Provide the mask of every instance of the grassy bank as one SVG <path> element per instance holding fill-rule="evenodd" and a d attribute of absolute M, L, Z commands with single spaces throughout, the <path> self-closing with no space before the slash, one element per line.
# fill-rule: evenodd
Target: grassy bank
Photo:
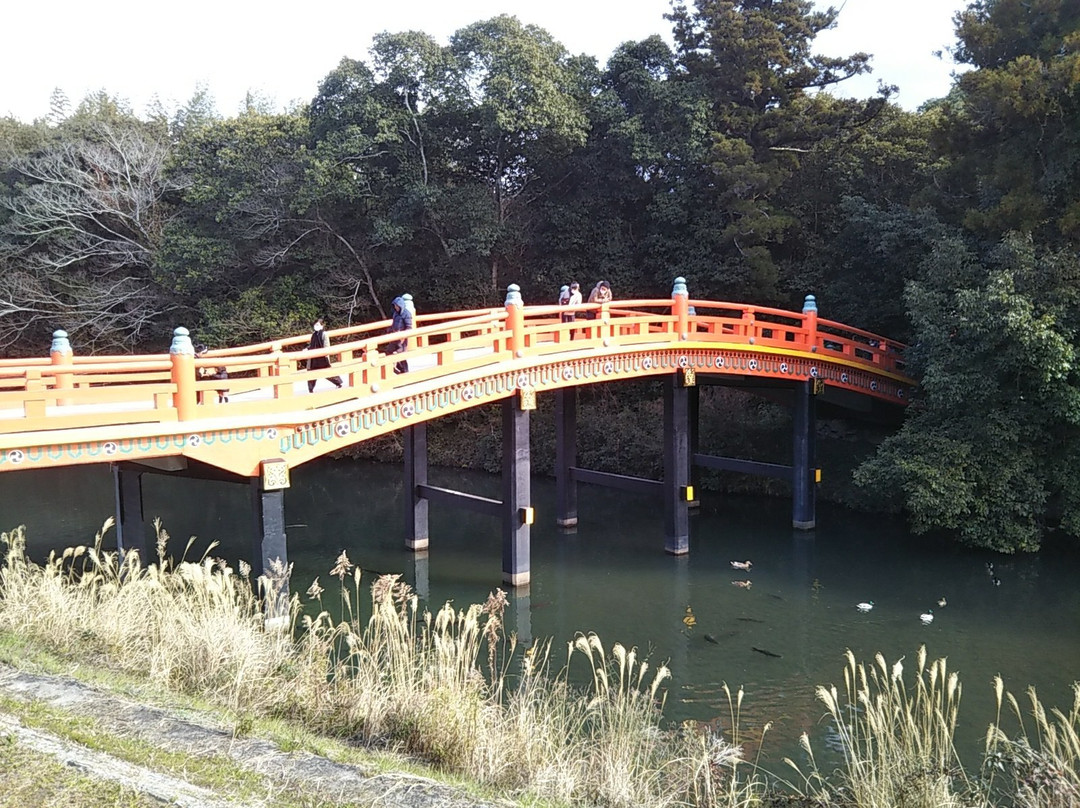
<path fill-rule="evenodd" d="M 55 654 L 212 703 L 233 716 L 237 733 L 248 733 L 268 719 L 350 745 L 395 752 L 473 782 L 492 792 L 531 803 L 612 806 L 724 806 L 791 805 L 872 808 L 1021 805 L 1025 808 L 1062 808 L 1080 803 L 1080 687 L 1070 713 L 1046 710 L 1032 691 L 1021 703 L 997 683 L 999 711 L 989 724 L 983 765 L 975 772 L 962 770 L 952 745 L 962 686 L 943 660 L 928 661 L 921 651 L 911 671 L 878 657 L 866 665 L 849 656 L 841 688 L 819 687 L 818 696 L 844 752 L 844 765 L 837 771 L 818 771 L 809 738 L 804 739 L 806 758 L 778 772 L 766 772 L 741 755 L 738 720 L 743 693 L 730 693 L 730 737 L 691 723 L 671 727 L 662 719 L 667 667 L 641 659 L 635 650 L 582 634 L 559 646 L 544 642 L 518 652 L 503 624 L 506 596 L 496 591 L 482 604 L 424 612 L 398 575 L 367 581 L 342 553 L 324 581 L 313 581 L 305 600 L 290 599 L 291 626 L 268 629 L 256 590 L 275 600 L 287 570 L 253 583 L 244 565 L 237 571 L 214 559 L 175 563 L 167 559 L 167 536 L 158 528 L 158 563 L 144 566 L 130 553 L 123 563 L 100 544 L 70 549 L 39 566 L 26 559 L 22 530 L 2 534 L 7 559 L 0 575 L 0 629 Z M 588 688 L 570 686 L 569 672 L 584 667 Z"/>

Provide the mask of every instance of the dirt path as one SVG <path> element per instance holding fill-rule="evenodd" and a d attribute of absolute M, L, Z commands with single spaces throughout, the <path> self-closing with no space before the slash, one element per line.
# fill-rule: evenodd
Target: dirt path
<path fill-rule="evenodd" d="M 403 773 L 375 773 L 358 766 L 338 763 L 306 752 L 284 752 L 272 743 L 257 739 L 232 737 L 231 733 L 200 716 L 202 723 L 100 691 L 68 678 L 26 673 L 0 664 L 0 692 L 11 699 L 44 704 L 75 715 L 91 716 L 100 729 L 120 737 L 136 739 L 166 750 L 194 756 L 225 756 L 237 765 L 266 779 L 269 793 L 296 789 L 325 801 L 411 808 L 482 808 L 498 804 L 479 802 L 451 787 L 426 778 Z M 209 790 L 93 750 L 53 734 L 21 726 L 17 719 L 0 714 L 0 735 L 12 735 L 21 744 L 86 771 L 89 775 L 124 784 L 168 804 L 190 808 L 239 808 L 245 804 L 222 799 Z"/>

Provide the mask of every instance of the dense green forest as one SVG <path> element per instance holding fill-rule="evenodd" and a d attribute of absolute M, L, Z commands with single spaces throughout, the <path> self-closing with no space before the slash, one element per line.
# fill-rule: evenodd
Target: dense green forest
<path fill-rule="evenodd" d="M 320 312 L 335 326 L 384 317 L 394 295 L 411 290 L 423 310 L 472 308 L 500 303 L 506 283 L 520 283 L 526 302 L 552 302 L 561 283 L 608 278 L 619 296 L 666 296 L 676 275 L 688 278 L 692 295 L 797 308 L 805 293 L 816 294 L 822 314 L 905 340 L 922 388 L 905 421 L 854 474 L 879 503 L 905 509 L 916 531 L 942 530 L 971 544 L 1009 551 L 1036 549 L 1049 530 L 1080 537 L 1080 378 L 1075 367 L 1080 323 L 1080 5 L 1072 0 L 977 0 L 957 17 L 953 57 L 967 66 L 948 95 L 910 113 L 891 103 L 889 86 L 870 99 L 844 98 L 842 81 L 871 68 L 869 55 L 817 56 L 813 40 L 837 18 L 806 0 L 697 0 L 672 7 L 673 49 L 659 36 L 623 44 L 602 67 L 592 57 L 574 56 L 542 29 L 504 15 L 461 28 L 444 46 L 420 31 L 379 35 L 363 60 L 344 57 L 308 104 L 284 113 L 255 103 L 236 117 L 222 117 L 205 91 L 178 109 L 134 114 L 125 101 L 103 91 L 72 105 L 58 90 L 47 120 L 0 120 L 0 344 L 7 355 L 41 354 L 54 328 L 66 328 L 80 353 L 160 349 L 176 324 L 189 325 L 209 344 L 229 345 L 305 330 Z"/>

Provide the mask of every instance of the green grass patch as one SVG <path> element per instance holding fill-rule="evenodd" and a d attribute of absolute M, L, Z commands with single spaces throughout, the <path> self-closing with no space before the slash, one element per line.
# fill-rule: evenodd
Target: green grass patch
<path fill-rule="evenodd" d="M 128 787 L 95 778 L 65 764 L 19 744 L 14 738 L 0 733 L 0 782 L 4 783 L 0 791 L 0 808 L 26 808 L 30 806 L 64 806 L 68 808 L 161 808 L 161 803 Z"/>

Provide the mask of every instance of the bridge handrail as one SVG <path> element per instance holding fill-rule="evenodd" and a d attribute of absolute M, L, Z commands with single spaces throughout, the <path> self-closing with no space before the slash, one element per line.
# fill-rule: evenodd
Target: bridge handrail
<path fill-rule="evenodd" d="M 294 346 L 302 346 L 307 344 L 310 338 L 310 334 L 303 334 L 247 345 L 212 349 L 207 352 L 208 356 L 223 357 L 270 353 L 276 350 L 287 350 Z M 328 340 L 348 338 L 348 342 L 361 341 L 368 338 L 356 335 L 378 336 L 386 332 L 392 322 L 389 318 L 377 321 L 326 330 Z M 450 312 L 440 312 L 417 314 L 414 318 L 415 323 L 433 324 L 489 315 L 493 312 L 504 312 L 504 309 L 497 307 Z"/>
<path fill-rule="evenodd" d="M 902 345 L 859 328 L 817 317 L 816 306 L 797 312 L 762 306 L 690 298 L 684 293 L 661 299 L 631 299 L 567 307 L 553 304 L 523 306 L 519 298 L 503 307 L 417 315 L 412 330 L 389 333 L 390 319 L 327 330 L 332 342 L 324 349 L 308 350 L 309 335 L 295 335 L 251 345 L 215 349 L 198 358 L 182 350 L 167 354 L 100 356 L 75 356 L 55 350 L 49 358 L 0 359 L 0 416 L 27 422 L 8 431 L 78 425 L 79 405 L 110 404 L 126 411 L 115 423 L 152 420 L 175 421 L 231 412 L 269 413 L 281 410 L 281 399 L 294 395 L 294 385 L 338 375 L 347 379 L 347 391 L 318 393 L 300 408 L 386 392 L 404 384 L 425 383 L 445 375 L 516 359 L 545 356 L 564 351 L 579 352 L 678 343 L 693 347 L 731 344 L 810 353 L 902 377 L 905 373 Z M 270 389 L 271 398 L 248 398 L 237 404 L 220 403 L 209 391 L 225 391 L 230 397 Z M 332 369 L 307 370 L 307 359 L 336 356 Z M 384 356 L 379 347 L 396 340 L 406 340 L 406 351 Z M 206 378 L 198 371 L 224 367 L 229 378 Z M 396 362 L 412 362 L 407 379 L 393 373 Z M 94 423 L 105 423 L 105 414 L 88 415 Z M 567 323 L 562 315 L 576 315 Z"/>

